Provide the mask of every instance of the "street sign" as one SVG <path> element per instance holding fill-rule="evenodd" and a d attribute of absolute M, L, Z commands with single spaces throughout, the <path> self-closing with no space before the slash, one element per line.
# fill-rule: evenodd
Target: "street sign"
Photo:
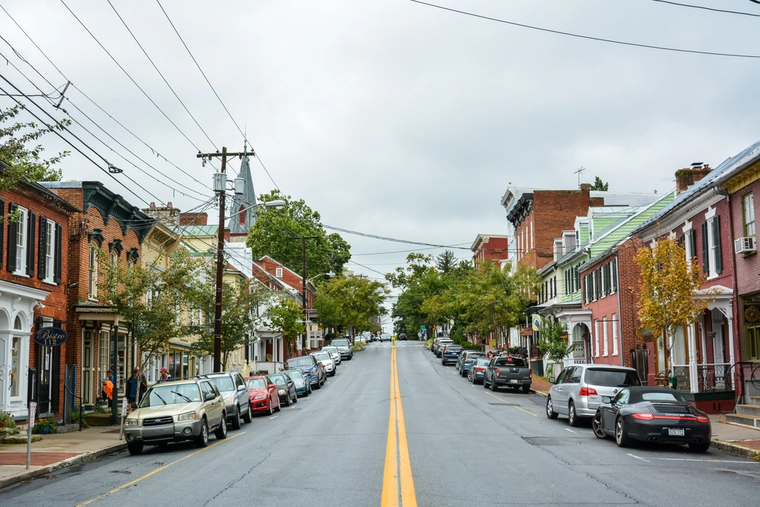
<path fill-rule="evenodd" d="M 30 421 L 29 424 L 33 426 L 35 421 L 35 416 L 36 412 L 37 404 L 36 402 L 31 402 L 29 405 L 29 417 Z"/>
<path fill-rule="evenodd" d="M 59 346 L 66 342 L 68 336 L 66 331 L 60 328 L 52 327 L 46 327 L 37 330 L 34 335 L 34 342 L 42 346 L 48 346 L 52 347 Z"/>
<path fill-rule="evenodd" d="M 128 403 L 128 401 L 126 397 L 125 396 L 122 400 L 121 416 L 124 417 L 127 415 Z"/>

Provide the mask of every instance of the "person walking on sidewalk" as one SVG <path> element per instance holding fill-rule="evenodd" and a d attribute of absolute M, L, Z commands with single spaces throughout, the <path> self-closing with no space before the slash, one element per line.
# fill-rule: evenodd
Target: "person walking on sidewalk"
<path fill-rule="evenodd" d="M 137 367 L 133 368 L 131 377 L 128 380 L 126 384 L 126 390 L 127 400 L 129 405 L 130 411 L 136 408 L 137 397 L 140 391 L 140 369 Z"/>
<path fill-rule="evenodd" d="M 161 375 L 157 382 L 157 383 L 161 383 L 170 381 L 171 377 L 168 372 L 168 368 L 163 367 L 159 370 Z"/>
<path fill-rule="evenodd" d="M 102 390 L 103 399 L 107 400 L 108 405 L 109 409 L 112 405 L 113 395 L 113 389 L 114 387 L 112 371 L 108 370 L 106 373 L 107 377 Z"/>

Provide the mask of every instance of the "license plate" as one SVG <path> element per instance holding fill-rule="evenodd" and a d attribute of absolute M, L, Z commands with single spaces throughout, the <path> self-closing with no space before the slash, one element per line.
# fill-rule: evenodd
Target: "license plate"
<path fill-rule="evenodd" d="M 511 379 L 510 378 L 509 383 L 516 384 L 519 382 L 519 381 L 515 379 Z"/>
<path fill-rule="evenodd" d="M 684 428 L 668 428 L 668 432 L 669 436 L 685 436 L 685 432 Z"/>

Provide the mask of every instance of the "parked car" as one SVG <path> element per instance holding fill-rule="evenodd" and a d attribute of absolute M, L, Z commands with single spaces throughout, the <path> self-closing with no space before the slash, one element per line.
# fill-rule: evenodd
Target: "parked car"
<path fill-rule="evenodd" d="M 199 448 L 208 446 L 209 432 L 213 431 L 217 439 L 225 439 L 227 434 L 225 403 L 219 390 L 208 380 L 195 378 L 188 380 L 175 381 L 157 384 L 148 389 L 137 408 L 130 413 L 125 420 L 124 433 L 129 453 L 133 455 L 141 454 L 145 445 L 159 445 L 171 442 L 194 440 Z"/>
<path fill-rule="evenodd" d="M 435 350 L 436 357 L 441 357 L 444 348 L 448 345 L 453 344 L 453 340 L 447 339 L 440 339 L 437 344 L 436 351 Z"/>
<path fill-rule="evenodd" d="M 257 376 L 251 376 L 244 379 L 249 392 L 252 409 L 254 413 L 261 412 L 271 415 L 276 411 L 280 411 L 280 407 L 279 396 L 275 385 L 268 376 L 261 375 Z"/>
<path fill-rule="evenodd" d="M 249 394 L 244 380 L 242 376 L 239 372 L 217 372 L 208 374 L 201 375 L 198 377 L 209 379 L 219 389 L 225 402 L 228 422 L 231 424 L 233 429 L 240 429 L 241 425 L 241 417 L 247 423 L 252 422 L 252 414 Z"/>
<path fill-rule="evenodd" d="M 335 361 L 328 352 L 317 352 L 310 354 L 322 363 L 325 371 L 328 376 L 334 376 L 336 373 L 336 366 Z"/>
<path fill-rule="evenodd" d="M 457 367 L 459 372 L 462 377 L 468 376 L 471 367 L 475 359 L 484 355 L 480 352 L 476 351 L 463 351 L 459 356 L 458 361 L 458 365 Z"/>
<path fill-rule="evenodd" d="M 384 342 L 390 342 L 391 340 L 391 335 L 387 333 L 382 333 L 380 336 L 380 337 L 379 341 Z"/>
<path fill-rule="evenodd" d="M 484 378 L 486 368 L 491 359 L 484 356 L 480 356 L 475 358 L 469 371 L 467 377 L 470 382 L 474 384 L 482 383 Z"/>
<path fill-rule="evenodd" d="M 443 350 L 441 357 L 441 364 L 446 365 L 450 363 L 456 363 L 459 356 L 463 349 L 460 345 L 452 343 L 446 346 Z"/>
<path fill-rule="evenodd" d="M 403 332 L 398 335 L 398 340 L 405 341 L 409 340 L 408 339 L 407 333 Z"/>
<path fill-rule="evenodd" d="M 289 358 L 286 363 L 288 369 L 300 369 L 309 380 L 311 387 L 319 390 L 326 380 L 326 373 L 320 361 L 319 361 L 311 355 Z"/>
<path fill-rule="evenodd" d="M 341 355 L 341 358 L 344 359 L 351 360 L 353 356 L 353 346 L 348 338 L 334 338 L 330 345 L 337 348 Z"/>
<path fill-rule="evenodd" d="M 441 340 L 448 339 L 440 336 L 434 339 L 431 346 L 431 352 L 436 355 L 437 355 L 438 349 L 440 345 Z M 453 339 L 448 341 L 453 342 Z"/>
<path fill-rule="evenodd" d="M 550 389 L 546 404 L 546 414 L 548 418 L 555 419 L 560 415 L 567 415 L 571 426 L 578 426 L 580 418 L 589 418 L 593 417 L 604 396 L 615 397 L 622 388 L 633 386 L 640 386 L 641 382 L 635 369 L 621 366 L 592 364 L 570 365 L 562 370 L 556 379 L 548 379 L 554 384 Z"/>
<path fill-rule="evenodd" d="M 331 346 L 325 346 L 320 350 L 323 352 L 328 352 L 335 361 L 336 367 L 341 364 L 342 357 L 340 352 L 337 347 Z"/>
<path fill-rule="evenodd" d="M 308 379 L 301 370 L 297 369 L 290 370 L 285 370 L 281 372 L 291 378 L 295 385 L 298 398 L 299 397 L 307 397 L 311 392 L 311 385 Z"/>
<path fill-rule="evenodd" d="M 630 387 L 621 389 L 614 398 L 603 397 L 603 404 L 598 407 L 592 422 L 593 431 L 598 438 L 612 436 L 619 447 L 628 447 L 632 440 L 659 443 L 688 445 L 693 452 L 705 452 L 709 449 L 711 441 L 711 425 L 708 415 L 692 406 L 678 390 L 658 387 Z"/>
<path fill-rule="evenodd" d="M 491 359 L 485 370 L 483 382 L 484 389 L 490 387 L 492 391 L 496 391 L 501 387 L 510 387 L 516 389 L 521 388 L 524 393 L 528 393 L 532 382 L 532 373 L 527 362 L 522 358 L 514 356 L 498 356 Z"/>
<path fill-rule="evenodd" d="M 297 394 L 294 382 L 286 375 L 281 373 L 270 375 L 269 377 L 276 386 L 279 397 L 280 404 L 284 404 L 286 407 L 297 402 Z"/>

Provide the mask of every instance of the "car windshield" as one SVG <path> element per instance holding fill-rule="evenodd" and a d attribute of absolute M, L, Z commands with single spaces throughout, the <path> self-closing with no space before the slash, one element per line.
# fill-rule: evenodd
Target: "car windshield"
<path fill-rule="evenodd" d="M 324 353 L 317 353 L 313 354 L 313 356 L 322 361 L 328 361 L 331 359 L 330 355 L 326 352 L 322 352 Z"/>
<path fill-rule="evenodd" d="M 228 376 L 224 376 L 212 377 L 209 378 L 216 386 L 222 392 L 235 390 L 232 379 Z"/>
<path fill-rule="evenodd" d="M 279 386 L 282 386 L 287 384 L 287 383 L 284 376 L 279 374 L 278 375 L 274 375 L 270 376 L 270 380 L 275 384 Z"/>
<path fill-rule="evenodd" d="M 495 366 L 500 366 L 525 367 L 525 361 L 520 358 L 506 357 L 508 358 L 502 358 L 496 361 Z"/>
<path fill-rule="evenodd" d="M 489 364 L 490 360 L 489 358 L 480 356 L 476 359 L 474 363 L 476 365 L 482 365 L 484 366 Z"/>
<path fill-rule="evenodd" d="M 460 346 L 450 346 L 446 348 L 446 352 L 460 352 L 462 349 L 462 347 Z"/>
<path fill-rule="evenodd" d="M 337 348 L 333 347 L 324 347 L 322 350 L 322 351 L 331 353 L 335 353 L 337 352 Z"/>
<path fill-rule="evenodd" d="M 640 394 L 642 401 L 658 401 L 681 402 L 685 402 L 686 400 L 680 393 L 666 392 L 644 392 Z"/>
<path fill-rule="evenodd" d="M 262 378 L 256 378 L 254 379 L 250 379 L 246 380 L 246 384 L 249 390 L 250 389 L 259 389 L 266 388 L 266 383 L 264 379 Z"/>
<path fill-rule="evenodd" d="M 300 371 L 296 370 L 292 370 L 294 371 L 288 371 L 284 373 L 292 380 L 293 380 L 295 384 L 299 385 L 304 383 L 304 379 L 303 376 Z"/>
<path fill-rule="evenodd" d="M 331 344 L 336 347 L 339 346 L 343 346 L 348 347 L 349 343 L 347 339 L 336 339 L 332 340 Z"/>
<path fill-rule="evenodd" d="M 194 383 L 189 384 L 183 384 L 175 385 L 169 384 L 156 386 L 149 389 L 140 404 L 140 408 L 196 402 L 201 402 L 201 393 L 198 385 Z"/>
<path fill-rule="evenodd" d="M 288 359 L 287 363 L 291 366 L 302 367 L 310 367 L 314 364 L 314 360 L 310 357 L 306 356 L 301 357 Z"/>
<path fill-rule="evenodd" d="M 637 386 L 641 385 L 640 381 L 635 372 L 623 370 L 603 369 L 591 368 L 586 371 L 584 380 L 586 384 L 607 387 L 616 387 L 625 385 L 630 386 Z"/>

